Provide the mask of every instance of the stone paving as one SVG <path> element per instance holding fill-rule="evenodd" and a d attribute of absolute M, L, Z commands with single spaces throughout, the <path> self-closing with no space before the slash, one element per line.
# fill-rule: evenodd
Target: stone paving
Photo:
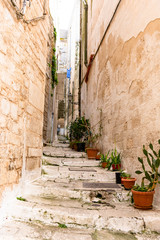
<path fill-rule="evenodd" d="M 120 186 L 115 187 L 115 172 L 108 171 L 99 167 L 99 161 L 93 160 L 88 160 L 86 154 L 76 152 L 68 147 L 68 144 L 60 143 L 55 143 L 54 146 L 48 146 L 44 147 L 44 151 L 42 171 L 42 177 L 31 183 L 26 184 L 23 188 L 23 196 L 18 196 L 22 201 L 15 199 L 12 203 L 12 207 L 8 207 L 8 211 L 6 214 L 6 218 L 0 228 L 0 239 L 19 240 L 31 239 L 56 240 L 108 240 L 119 240 L 123 239 L 130 240 L 134 239 L 143 240 L 147 240 L 151 239 L 160 240 L 160 209 L 156 209 L 145 211 L 134 209 L 130 202 L 130 197 L 127 192 Z M 109 183 L 107 186 L 103 183 Z"/>

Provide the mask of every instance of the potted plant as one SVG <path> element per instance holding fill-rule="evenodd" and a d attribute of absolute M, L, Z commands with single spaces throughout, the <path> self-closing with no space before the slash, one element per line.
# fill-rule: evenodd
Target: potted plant
<path fill-rule="evenodd" d="M 132 175 L 125 172 L 122 172 L 121 175 L 121 183 L 123 183 L 125 189 L 128 190 L 132 189 L 133 185 L 134 186 L 136 179 L 137 178 L 133 178 L 130 176 Z"/>
<path fill-rule="evenodd" d="M 76 118 L 72 123 L 71 121 L 69 129 L 69 134 L 70 138 L 71 146 L 73 146 L 75 150 L 80 151 L 85 151 L 85 141 L 87 133 L 88 130 L 86 126 L 89 125 L 89 121 L 87 118 L 86 120 L 84 116 L 80 118 Z"/>
<path fill-rule="evenodd" d="M 98 137 L 100 136 L 97 134 L 90 133 L 88 137 L 88 139 L 87 143 L 88 147 L 86 149 L 87 155 L 89 160 L 90 159 L 96 159 L 97 155 L 99 151 L 98 149 L 93 147 L 93 146 L 96 142 Z"/>
<path fill-rule="evenodd" d="M 116 146 L 114 150 L 112 150 L 110 158 L 111 158 L 111 163 L 113 172 L 114 171 L 116 171 L 121 169 L 121 158 L 120 153 L 118 153 L 116 148 Z"/>
<path fill-rule="evenodd" d="M 102 168 L 110 168 L 110 163 L 109 150 L 106 155 L 102 154 L 100 156 L 100 160 L 102 161 L 100 161 Z"/>
<path fill-rule="evenodd" d="M 159 182 L 160 185 L 160 181 L 158 181 L 158 178 L 160 175 L 158 171 L 160 166 L 160 149 L 156 152 L 153 147 L 152 142 L 151 144 L 150 142 L 149 147 L 150 150 L 148 152 L 143 144 L 143 153 L 145 156 L 147 164 L 147 171 L 146 168 L 143 158 L 138 157 L 138 161 L 139 161 L 142 167 L 142 171 L 138 170 L 134 173 L 139 174 L 144 174 L 141 181 L 141 185 L 138 185 L 134 186 L 132 190 L 131 189 L 133 195 L 134 205 L 135 208 L 144 209 L 151 209 L 152 207 L 153 198 L 155 191 L 156 186 Z M 159 145 L 160 144 L 160 140 L 158 140 Z M 145 181 L 147 181 L 147 185 L 146 183 Z"/>
<path fill-rule="evenodd" d="M 102 153 L 98 152 L 96 158 L 96 160 L 100 160 L 101 156 L 101 154 Z"/>

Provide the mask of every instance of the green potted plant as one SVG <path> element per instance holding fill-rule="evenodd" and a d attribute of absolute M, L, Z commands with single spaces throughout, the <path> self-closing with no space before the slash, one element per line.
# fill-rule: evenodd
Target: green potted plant
<path fill-rule="evenodd" d="M 110 168 L 110 163 L 109 150 L 106 155 L 102 154 L 100 156 L 100 161 L 102 168 Z"/>
<path fill-rule="evenodd" d="M 121 169 L 121 158 L 120 153 L 118 153 L 116 148 L 116 146 L 114 150 L 112 150 L 110 158 L 111 158 L 111 162 L 112 168 L 113 171 L 117 171 Z"/>
<path fill-rule="evenodd" d="M 136 179 L 137 178 L 133 178 L 132 179 L 131 174 L 129 174 L 123 171 L 121 174 L 121 182 L 124 186 L 125 189 L 128 190 L 132 189 L 135 183 Z"/>
<path fill-rule="evenodd" d="M 86 120 L 84 116 L 80 118 L 76 118 L 73 122 L 70 123 L 69 132 L 70 140 L 71 144 L 70 145 L 74 147 L 75 150 L 80 151 L 85 151 L 85 141 L 87 133 L 88 130 L 86 126 L 89 125 L 89 121 L 87 118 Z"/>
<path fill-rule="evenodd" d="M 96 160 L 100 160 L 101 156 L 101 154 L 102 153 L 98 152 L 96 158 Z"/>
<path fill-rule="evenodd" d="M 153 198 L 155 191 L 155 189 L 158 183 L 160 184 L 160 180 L 159 182 L 158 179 L 160 176 L 159 172 L 158 172 L 160 165 L 160 149 L 156 152 L 153 147 L 152 143 L 150 143 L 149 146 L 149 150 L 148 152 L 143 144 L 143 153 L 145 156 L 147 164 L 147 170 L 143 159 L 143 158 L 138 157 L 138 161 L 139 161 L 142 167 L 142 171 L 138 170 L 134 173 L 139 174 L 144 174 L 141 181 L 141 185 L 138 185 L 134 186 L 132 190 L 131 189 L 133 195 L 134 205 L 135 208 L 144 209 L 151 209 L 152 207 Z M 160 143 L 160 138 L 158 141 L 159 145 Z M 147 181 L 147 185 L 146 183 Z"/>

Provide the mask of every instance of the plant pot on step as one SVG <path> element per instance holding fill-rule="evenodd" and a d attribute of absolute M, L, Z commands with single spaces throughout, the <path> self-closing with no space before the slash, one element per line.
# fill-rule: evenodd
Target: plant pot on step
<path fill-rule="evenodd" d="M 136 179 L 137 178 L 122 178 L 122 181 L 125 189 L 128 190 L 132 189 L 135 183 Z"/>
<path fill-rule="evenodd" d="M 117 172 L 115 173 L 116 177 L 116 184 L 121 184 L 121 176 L 120 178 L 121 173 L 119 172 Z"/>
<path fill-rule="evenodd" d="M 80 142 L 78 143 L 77 144 L 77 151 L 80 152 L 84 152 L 85 150 L 85 142 Z"/>
<path fill-rule="evenodd" d="M 73 146 L 75 151 L 77 151 L 77 143 L 73 143 L 75 144 Z"/>
<path fill-rule="evenodd" d="M 106 162 L 102 162 L 101 165 L 102 163 L 102 168 L 107 168 L 108 163 Z"/>
<path fill-rule="evenodd" d="M 96 159 L 97 153 L 98 153 L 98 149 L 92 148 L 88 148 L 86 149 L 87 153 L 88 159 Z"/>
<path fill-rule="evenodd" d="M 131 191 L 132 191 L 134 203 L 134 207 L 140 209 L 145 209 L 143 210 L 150 209 L 152 208 L 153 198 L 155 191 L 148 192 L 144 192 L 136 191 L 132 189 Z"/>
<path fill-rule="evenodd" d="M 96 160 L 100 160 L 100 154 L 97 154 L 96 159 Z"/>
<path fill-rule="evenodd" d="M 112 164 L 112 169 L 113 171 L 117 171 L 121 169 L 121 164 Z"/>

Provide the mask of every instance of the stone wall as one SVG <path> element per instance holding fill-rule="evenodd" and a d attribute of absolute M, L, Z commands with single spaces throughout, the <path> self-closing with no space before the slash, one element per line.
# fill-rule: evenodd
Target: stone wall
<path fill-rule="evenodd" d="M 151 141 L 156 145 L 160 135 L 160 130 L 159 126 L 160 120 L 160 106 L 159 101 L 160 83 L 159 79 L 160 73 L 160 20 L 159 16 L 160 0 L 154 0 L 150 1 L 142 0 L 141 1 L 135 0 L 133 1 L 123 0 L 120 4 L 96 56 L 91 68 L 87 84 L 83 81 L 82 88 L 82 114 L 85 114 L 90 119 L 92 126 L 96 125 L 100 119 L 100 110 L 102 110 L 102 136 L 99 140 L 99 147 L 101 151 L 106 152 L 114 147 L 115 143 L 118 150 L 122 152 L 122 166 L 135 176 L 135 171 L 140 167 L 137 160 L 137 156 L 143 156 L 142 149 L 143 144 L 148 145 Z M 89 18 L 88 23 L 88 60 L 92 53 L 95 53 L 106 29 L 109 22 L 119 1 L 105 0 L 99 2 L 90 0 L 88 11 Z M 87 67 L 83 66 L 83 78 L 85 75 Z M 157 196 L 159 194 L 157 189 Z"/>
<path fill-rule="evenodd" d="M 0 36 L 0 120 L 0 193 L 5 188 L 19 182 L 19 179 L 23 176 L 24 179 L 32 179 L 40 175 L 42 148 L 42 130 L 43 120 L 44 102 L 47 58 L 48 50 L 47 43 L 49 41 L 50 22 L 48 0 L 31 1 L 31 6 L 29 9 L 28 3 L 24 18 L 19 12 L 18 8 L 14 5 L 14 1 L 6 0 L 0 0 L 0 13 L 1 17 L 0 24 L 1 25 Z M 17 6 L 23 7 L 19 5 L 21 1 L 16 1 Z"/>

